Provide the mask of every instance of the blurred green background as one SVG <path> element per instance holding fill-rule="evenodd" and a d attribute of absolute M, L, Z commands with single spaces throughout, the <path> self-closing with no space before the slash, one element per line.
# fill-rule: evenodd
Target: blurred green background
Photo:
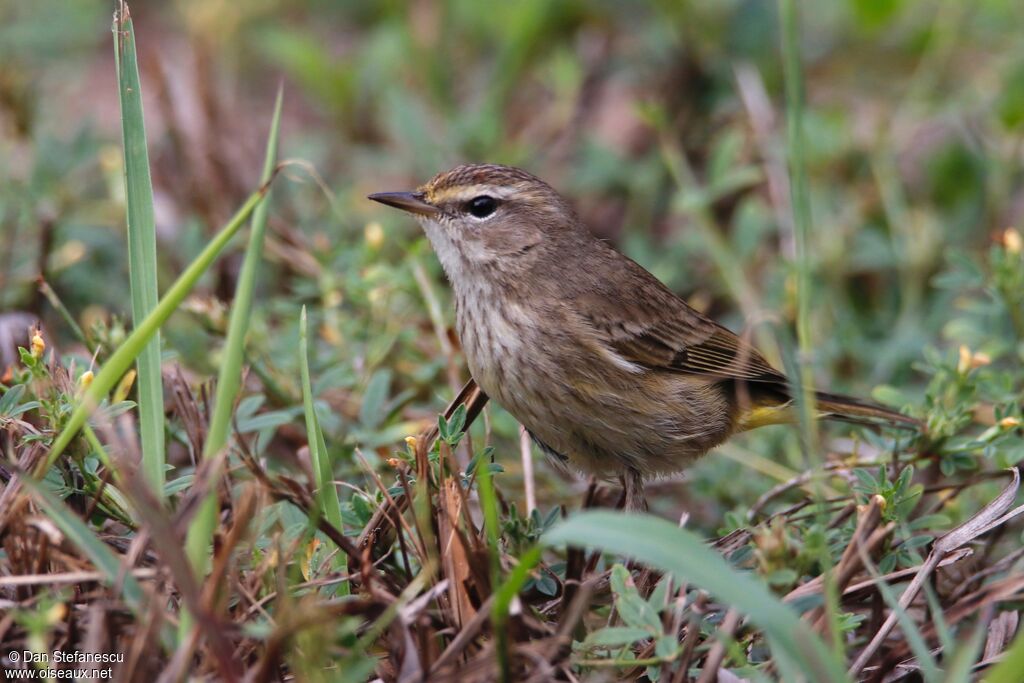
<path fill-rule="evenodd" d="M 450 296 L 429 247 L 413 222 L 364 200 L 369 192 L 410 188 L 458 162 L 487 161 L 523 166 L 571 197 L 587 224 L 727 326 L 751 332 L 776 363 L 775 330 L 791 328 L 796 310 L 778 6 L 767 0 L 654 1 L 378 2 L 177 0 L 133 3 L 156 199 L 161 285 L 166 286 L 256 185 L 275 91 L 283 83 L 282 158 L 296 160 L 274 190 L 267 247 L 249 341 L 249 396 L 239 409 L 239 430 L 260 433 L 258 449 L 286 464 L 303 436 L 297 368 L 297 316 L 308 305 L 318 333 L 313 355 L 314 392 L 340 478 L 362 477 L 353 450 L 384 470 L 389 453 L 440 411 L 466 376 L 453 333 Z M 812 209 L 814 372 L 818 385 L 868 396 L 920 405 L 926 377 L 914 368 L 926 346 L 953 354 L 959 345 L 1021 362 L 1021 334 L 994 334 L 1018 322 L 964 294 L 982 286 L 976 263 L 1024 214 L 1024 5 L 1018 1 L 839 0 L 802 3 L 802 41 L 807 97 L 805 128 Z M 90 360 L 35 284 L 41 273 L 91 336 L 116 343 L 129 307 L 118 105 L 110 29 L 112 3 L 79 1 L 0 2 L 0 325 L 3 366 L 12 361 L 12 343 L 25 345 L 26 313 L 43 317 L 49 342 L 87 367 Z M 802 469 L 795 430 L 774 427 L 743 437 L 681 479 L 659 483 L 656 511 L 690 510 L 711 527 L 791 472 Z M 164 332 L 166 371 L 179 363 L 191 382 L 214 375 L 243 246 L 240 240 Z M 516 424 L 493 406 L 485 426 L 506 472 L 505 495 L 521 505 Z M 537 464 L 541 508 L 578 499 L 583 484 Z M 169 441 L 171 462 L 187 464 L 185 438 Z"/>

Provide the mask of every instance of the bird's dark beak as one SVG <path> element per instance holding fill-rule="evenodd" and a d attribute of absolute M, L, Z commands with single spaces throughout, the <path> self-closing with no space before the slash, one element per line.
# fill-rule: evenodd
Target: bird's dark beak
<path fill-rule="evenodd" d="M 385 192 L 368 195 L 368 199 L 412 213 L 427 216 L 431 216 L 438 213 L 438 208 L 424 201 L 424 194 L 413 192 Z"/>

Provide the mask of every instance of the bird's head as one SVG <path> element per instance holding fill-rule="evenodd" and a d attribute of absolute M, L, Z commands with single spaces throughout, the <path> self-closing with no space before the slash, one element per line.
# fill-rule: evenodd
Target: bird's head
<path fill-rule="evenodd" d="M 465 273 L 486 265 L 503 271 L 509 269 L 522 270 L 524 263 L 541 257 L 567 236 L 580 231 L 579 221 L 570 206 L 547 184 L 538 178 L 517 168 L 487 164 L 463 165 L 439 174 L 414 191 L 373 193 L 369 199 L 403 210 L 413 215 L 423 227 L 449 277 L 454 281 Z"/>

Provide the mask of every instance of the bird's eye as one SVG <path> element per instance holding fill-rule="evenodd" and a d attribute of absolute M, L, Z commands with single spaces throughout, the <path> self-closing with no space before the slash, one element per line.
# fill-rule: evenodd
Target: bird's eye
<path fill-rule="evenodd" d="M 485 218 L 493 214 L 497 207 L 497 200 L 490 196 L 484 195 L 480 195 L 468 201 L 466 205 L 466 209 L 473 217 L 481 219 Z"/>

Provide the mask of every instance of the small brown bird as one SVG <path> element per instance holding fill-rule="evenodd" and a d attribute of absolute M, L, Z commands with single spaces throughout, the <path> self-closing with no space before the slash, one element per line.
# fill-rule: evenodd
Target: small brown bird
<path fill-rule="evenodd" d="M 423 227 L 455 292 L 457 328 L 472 375 L 480 387 L 523 424 L 540 448 L 555 460 L 594 474 L 620 476 L 626 489 L 626 509 L 643 509 L 643 478 L 680 471 L 735 433 L 764 425 L 794 422 L 793 397 L 788 378 L 770 365 L 755 348 L 727 329 L 693 309 L 641 266 L 592 236 L 567 202 L 545 182 L 520 169 L 496 165 L 464 165 L 440 174 L 415 191 L 372 194 L 369 199 L 412 213 Z M 816 391 L 816 407 L 820 417 L 869 422 L 875 420 L 917 426 L 918 421 L 882 407 L 844 396 Z"/>

